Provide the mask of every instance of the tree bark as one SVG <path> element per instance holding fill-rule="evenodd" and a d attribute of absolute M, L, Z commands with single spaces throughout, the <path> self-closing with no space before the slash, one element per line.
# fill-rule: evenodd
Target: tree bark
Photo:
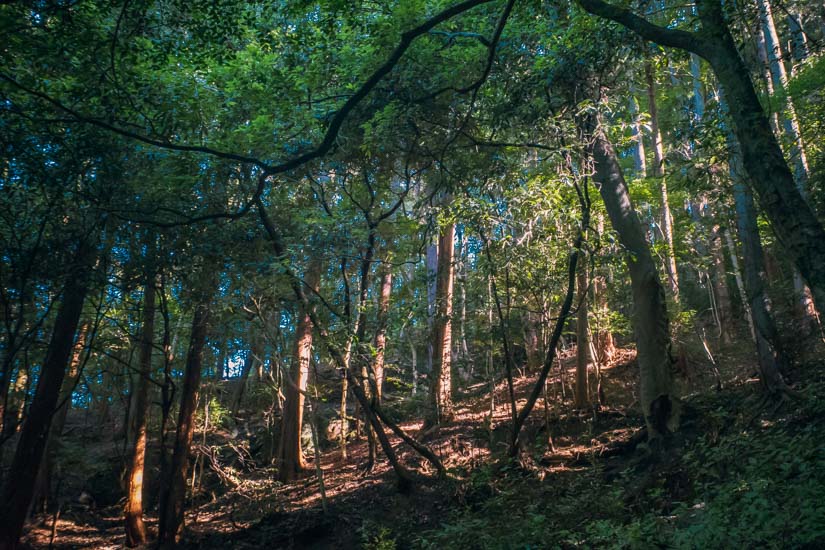
<path fill-rule="evenodd" d="M 372 389 L 375 400 L 379 403 L 381 403 L 383 393 L 384 369 L 387 327 L 388 323 L 390 297 L 392 289 L 392 273 L 391 266 L 386 262 L 382 264 L 381 271 L 380 292 L 378 304 L 377 321 L 378 325 L 374 341 L 375 351 L 375 355 L 373 361 L 372 374 L 374 377 L 374 383 Z"/>
<path fill-rule="evenodd" d="M 151 274 L 146 280 L 144 286 L 144 305 L 138 371 L 133 390 L 135 398 L 134 414 L 129 418 L 133 425 L 131 431 L 134 435 L 134 440 L 129 442 L 130 454 L 127 486 L 126 503 L 124 509 L 126 537 L 126 546 L 131 547 L 139 546 L 146 543 L 146 530 L 143 519 L 143 496 L 147 434 L 148 391 L 152 372 L 152 361 L 155 307 L 155 278 Z"/>
<path fill-rule="evenodd" d="M 313 327 L 309 312 L 303 304 L 299 306 L 298 323 L 296 327 L 293 357 L 289 375 L 291 381 L 285 385 L 285 401 L 282 422 L 282 427 L 277 459 L 279 480 L 283 482 L 292 481 L 306 470 L 307 466 L 303 456 L 301 441 L 305 395 L 307 387 L 312 348 Z M 319 259 L 315 258 L 308 265 L 304 280 L 306 285 L 314 292 L 318 292 L 320 284 L 321 264 Z"/>
<path fill-rule="evenodd" d="M 634 306 L 632 318 L 637 346 L 637 359 L 640 371 L 640 399 L 649 437 L 654 438 L 677 430 L 681 405 L 672 379 L 671 366 L 669 324 L 664 289 L 661 282 L 638 216 L 634 208 L 613 147 L 600 128 L 595 128 L 591 147 L 595 165 L 595 177 L 609 217 L 623 247 L 627 251 L 626 260 L 630 274 Z"/>
<path fill-rule="evenodd" d="M 163 547 L 174 548 L 179 543 L 184 527 L 184 508 L 190 449 L 195 426 L 195 412 L 197 407 L 203 359 L 203 351 L 206 341 L 211 304 L 216 289 L 202 290 L 195 307 L 181 393 L 181 400 L 171 462 L 168 469 L 167 477 L 162 485 L 159 513 L 159 544 Z"/>
<path fill-rule="evenodd" d="M 730 344 L 733 340 L 733 319 L 731 299 L 727 279 L 727 271 L 724 258 L 722 229 L 717 224 L 712 230 L 710 246 L 713 269 L 712 285 L 716 304 L 717 319 L 719 326 L 719 336 L 721 344 Z"/>
<path fill-rule="evenodd" d="M 452 317 L 453 309 L 452 305 L 454 277 L 454 267 L 453 263 L 455 228 L 453 223 L 444 228 L 439 239 L 438 254 L 438 268 L 436 282 L 436 315 L 433 332 L 434 351 L 433 358 L 433 369 L 430 375 L 430 404 L 427 421 L 432 425 L 451 420 L 453 413 L 451 379 Z"/>
<path fill-rule="evenodd" d="M 76 332 L 80 319 L 84 301 L 89 289 L 94 249 L 89 243 L 81 242 L 76 253 L 76 261 L 70 270 L 62 292 L 62 297 L 33 400 L 19 439 L 0 505 L 0 549 L 5 550 L 17 547 L 31 502 L 44 453 L 53 414 L 56 408 L 66 369 L 72 353 Z"/>

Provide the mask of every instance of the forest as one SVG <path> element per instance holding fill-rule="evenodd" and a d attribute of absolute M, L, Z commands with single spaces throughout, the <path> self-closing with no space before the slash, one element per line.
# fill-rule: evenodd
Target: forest
<path fill-rule="evenodd" d="M 0 548 L 259 548 L 470 549 L 825 548 L 825 216 L 825 4 L 816 0 L 316 0 L 4 0 L 0 7 Z"/>

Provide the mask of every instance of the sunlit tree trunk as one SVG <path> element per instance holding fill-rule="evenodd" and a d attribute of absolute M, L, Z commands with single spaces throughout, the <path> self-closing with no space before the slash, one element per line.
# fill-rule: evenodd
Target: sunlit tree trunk
<path fill-rule="evenodd" d="M 288 380 L 285 389 L 285 399 L 280 440 L 277 460 L 279 481 L 290 482 L 305 471 L 306 465 L 301 444 L 305 395 L 307 387 L 312 348 L 313 328 L 309 313 L 302 304 L 299 310 L 295 336 L 294 352 Z M 304 281 L 308 288 L 315 292 L 319 290 L 321 271 L 321 259 L 313 259 L 307 268 Z"/>
<path fill-rule="evenodd" d="M 134 435 L 134 440 L 129 442 L 130 456 L 128 462 L 126 503 L 124 509 L 127 546 L 133 547 L 145 544 L 147 536 L 143 518 L 143 495 L 147 433 L 148 392 L 152 371 L 152 361 L 155 307 L 155 278 L 151 276 L 145 281 L 144 290 L 143 322 L 141 335 L 138 370 L 133 390 L 135 407 L 130 420 L 133 425 L 131 431 Z"/>
<path fill-rule="evenodd" d="M 89 289 L 91 272 L 93 264 L 93 248 L 85 242 L 81 242 L 75 255 L 74 265 L 70 267 L 62 293 L 50 340 L 33 399 L 19 438 L 0 504 L 0 549 L 15 548 L 22 533 L 23 526 L 32 501 L 36 482 L 43 458 L 53 413 L 56 409 L 66 369 L 71 358 L 76 332 L 80 319 L 84 301 Z"/>
<path fill-rule="evenodd" d="M 173 548 L 179 543 L 184 527 L 184 508 L 190 451 L 195 425 L 195 413 L 198 403 L 203 360 L 203 351 L 206 341 L 210 311 L 214 294 L 214 288 L 207 291 L 202 291 L 195 306 L 181 392 L 180 408 L 171 461 L 168 468 L 167 476 L 162 485 L 159 512 L 159 542 L 162 547 Z"/>
<path fill-rule="evenodd" d="M 679 303 L 679 281 L 675 253 L 672 212 L 670 208 L 667 182 L 665 177 L 664 148 L 659 122 L 656 94 L 655 77 L 651 62 L 646 62 L 645 68 L 651 125 L 651 135 L 654 147 L 653 177 L 657 178 L 662 207 L 662 230 L 667 246 L 667 255 L 666 262 L 668 282 L 675 303 Z"/>
<path fill-rule="evenodd" d="M 430 405 L 428 413 L 428 423 L 438 424 L 451 419 L 453 412 L 451 378 L 452 327 L 454 270 L 453 260 L 454 250 L 455 224 L 451 224 L 443 228 L 439 239 L 438 268 L 436 280 L 436 313 L 433 332 L 434 352 L 433 369 L 430 376 Z"/>

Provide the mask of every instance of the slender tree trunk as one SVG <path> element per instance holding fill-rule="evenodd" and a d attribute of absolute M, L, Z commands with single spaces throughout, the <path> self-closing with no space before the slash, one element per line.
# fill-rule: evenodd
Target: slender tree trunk
<path fill-rule="evenodd" d="M 751 192 L 743 180 L 744 172 L 742 168 L 738 144 L 732 136 L 728 139 L 731 152 L 731 165 L 738 234 L 743 250 L 743 262 L 744 284 L 756 334 L 756 343 L 759 369 L 763 386 L 769 394 L 776 394 L 785 390 L 786 386 L 781 373 L 783 366 L 787 362 L 781 347 L 775 323 L 770 311 L 770 302 L 765 291 L 765 259 L 759 233 L 755 204 Z"/>
<path fill-rule="evenodd" d="M 799 121 L 794 106 L 792 97 L 786 91 L 788 77 L 784 62 L 782 49 L 775 26 L 770 0 L 757 0 L 762 32 L 759 36 L 763 40 L 769 68 L 768 75 L 773 89 L 784 93 L 784 112 L 782 116 L 782 127 L 790 145 L 790 156 L 794 166 L 794 178 L 802 196 L 807 199 L 809 169 L 805 145 L 801 136 Z M 805 284 L 799 272 L 795 270 L 793 276 L 794 287 L 797 297 L 797 314 L 803 325 L 804 331 L 811 332 L 818 322 L 818 313 L 814 305 L 810 290 Z"/>
<path fill-rule="evenodd" d="M 134 440 L 129 442 L 130 454 L 127 486 L 126 503 L 124 509 L 126 537 L 126 546 L 131 547 L 139 546 L 146 543 L 147 534 L 143 519 L 143 496 L 147 434 L 148 391 L 152 372 L 152 361 L 155 307 L 155 277 L 151 274 L 144 283 L 144 298 L 143 321 L 140 346 L 138 371 L 133 391 L 135 406 L 134 415 L 129 419 L 133 424 L 131 431 L 134 435 Z"/>
<path fill-rule="evenodd" d="M 251 346 L 245 359 L 241 374 L 237 381 L 233 392 L 231 409 L 233 417 L 237 417 L 250 376 L 250 374 L 253 370 L 257 373 L 258 369 L 262 367 L 262 354 L 260 338 L 249 331 L 251 339 Z"/>
<path fill-rule="evenodd" d="M 20 435 L 0 506 L 0 550 L 11 549 L 17 547 L 24 523 L 33 498 L 33 494 L 45 449 L 53 413 L 56 408 L 66 369 L 71 357 L 76 332 L 89 286 L 94 254 L 91 245 L 81 241 L 76 254 L 76 261 L 67 276 L 51 337 L 28 415 Z"/>
<path fill-rule="evenodd" d="M 438 245 L 436 241 L 427 245 L 426 252 L 427 297 L 427 311 L 428 327 L 430 335 L 433 335 L 435 330 L 437 286 L 438 262 Z M 428 339 L 427 360 L 427 371 L 432 377 L 435 350 L 432 338 Z"/>
<path fill-rule="evenodd" d="M 391 266 L 386 262 L 382 264 L 381 270 L 380 293 L 378 305 L 377 320 L 378 325 L 374 341 L 375 351 L 375 355 L 373 361 L 372 373 L 374 377 L 374 386 L 372 390 L 377 403 L 381 403 L 383 393 L 384 371 L 387 326 L 388 322 L 390 296 L 392 288 L 392 273 Z"/>
<path fill-rule="evenodd" d="M 301 446 L 301 439 L 303 427 L 303 414 L 312 348 L 313 327 L 309 313 L 302 304 L 299 310 L 298 321 L 295 333 L 295 344 L 292 363 L 289 375 L 291 380 L 285 387 L 286 396 L 282 421 L 281 438 L 278 451 L 278 476 L 280 481 L 285 482 L 292 481 L 306 470 L 306 464 Z M 308 266 L 305 277 L 305 284 L 315 292 L 319 291 L 321 270 L 320 259 L 313 259 Z"/>
<path fill-rule="evenodd" d="M 651 135 L 654 145 L 654 155 L 653 176 L 657 178 L 662 206 L 662 230 L 667 246 L 667 267 L 668 283 L 675 303 L 679 304 L 679 283 L 675 252 L 672 212 L 670 208 L 667 182 L 665 178 L 664 149 L 663 141 L 660 129 L 656 97 L 655 78 L 651 62 L 646 62 L 645 67 L 651 123 Z"/>
<path fill-rule="evenodd" d="M 190 451 L 195 425 L 195 413 L 198 403 L 204 349 L 206 342 L 211 304 L 215 290 L 203 291 L 195 307 L 181 393 L 181 399 L 172 457 L 165 482 L 162 487 L 159 511 L 159 542 L 162 547 L 174 548 L 179 543 L 184 527 L 184 508 Z"/>
<path fill-rule="evenodd" d="M 713 227 L 711 238 L 710 247 L 713 266 L 713 273 L 712 282 L 719 326 L 719 336 L 721 344 L 730 344 L 733 340 L 733 318 L 731 300 L 727 280 L 727 272 L 723 250 L 722 231 L 719 225 Z"/>
<path fill-rule="evenodd" d="M 750 306 L 748 300 L 741 269 L 737 253 L 736 247 L 729 231 L 726 228 L 723 232 L 726 246 L 733 268 L 735 280 L 737 285 L 737 289 L 742 302 L 750 332 L 754 343 L 756 343 L 756 334 Z"/>
<path fill-rule="evenodd" d="M 647 178 L 647 168 L 645 152 L 644 138 L 638 112 L 638 106 L 636 98 L 631 94 L 629 98 L 629 110 L 631 117 L 631 128 L 633 143 L 633 150 L 635 170 L 639 178 Z"/>
<path fill-rule="evenodd" d="M 576 302 L 578 306 L 576 322 L 576 359 L 576 380 L 574 398 L 574 407 L 581 409 L 587 407 L 589 394 L 588 381 L 588 302 L 587 298 L 588 280 L 587 263 L 580 257 L 578 268 L 577 281 L 578 294 Z"/>
<path fill-rule="evenodd" d="M 618 235 L 619 241 L 627 252 L 626 260 L 630 274 L 634 308 L 632 317 L 637 347 L 637 359 L 640 371 L 640 399 L 650 439 L 678 430 L 681 405 L 672 380 L 669 325 L 664 291 L 638 216 L 634 208 L 613 147 L 601 130 L 596 128 L 593 136 L 592 153 L 595 164 L 595 178 L 612 224 Z"/>
<path fill-rule="evenodd" d="M 430 381 L 430 408 L 427 421 L 431 424 L 439 424 L 452 418 L 451 358 L 452 338 L 452 307 L 454 275 L 454 267 L 453 263 L 455 226 L 451 224 L 443 229 L 439 241 L 438 268 L 436 284 L 436 316 L 434 324 L 433 339 L 434 345 L 433 368 Z"/>

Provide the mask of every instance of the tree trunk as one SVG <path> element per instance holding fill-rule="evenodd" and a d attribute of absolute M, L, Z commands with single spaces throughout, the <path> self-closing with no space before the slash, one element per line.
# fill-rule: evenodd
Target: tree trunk
<path fill-rule="evenodd" d="M 262 363 L 262 355 L 260 338 L 256 335 L 252 335 L 251 331 L 247 331 L 251 338 L 251 346 L 245 359 L 241 374 L 237 381 L 233 392 L 231 409 L 233 417 L 237 417 L 251 372 L 258 369 Z"/>
<path fill-rule="evenodd" d="M 587 299 L 588 285 L 588 267 L 584 258 L 580 258 L 578 267 L 577 282 L 578 297 L 577 302 L 578 307 L 576 325 L 576 378 L 574 398 L 574 407 L 581 409 L 587 407 L 589 394 L 588 381 L 588 303 Z"/>
<path fill-rule="evenodd" d="M 195 426 L 195 413 L 198 403 L 203 357 L 203 349 L 206 343 L 210 310 L 214 289 L 203 292 L 195 306 L 181 394 L 181 399 L 172 457 L 166 479 L 162 486 L 159 510 L 159 542 L 162 547 L 173 548 L 179 543 L 184 528 L 184 508 L 190 449 Z"/>
<path fill-rule="evenodd" d="M 723 249 L 722 235 L 720 225 L 715 225 L 712 232 L 710 246 L 713 269 L 712 285 L 715 298 L 720 343 L 726 345 L 733 341 L 733 318 L 731 301 L 727 278 L 727 273 Z"/>
<path fill-rule="evenodd" d="M 289 374 L 290 380 L 285 386 L 285 401 L 282 422 L 281 439 L 279 444 L 277 461 L 279 481 L 291 482 L 307 468 L 302 452 L 301 441 L 305 395 L 307 387 L 312 348 L 313 328 L 309 313 L 302 304 L 299 308 L 298 321 L 295 333 L 295 342 L 292 362 Z M 313 259 L 307 268 L 305 276 L 305 284 L 316 293 L 319 289 L 321 272 L 320 259 Z"/>
<path fill-rule="evenodd" d="M 729 142 L 731 153 L 731 166 L 738 233 L 743 251 L 744 284 L 756 334 L 756 343 L 759 369 L 763 386 L 769 394 L 775 394 L 787 388 L 781 373 L 786 360 L 781 348 L 775 323 L 770 311 L 770 303 L 765 290 L 765 260 L 759 232 L 755 205 L 750 190 L 744 183 L 738 144 L 731 135 Z"/>
<path fill-rule="evenodd" d="M 595 178 L 612 224 L 618 235 L 619 241 L 627 252 L 626 260 L 630 274 L 634 308 L 632 317 L 637 347 L 637 359 L 640 371 L 640 399 L 650 439 L 678 430 L 680 403 L 672 380 L 669 325 L 664 291 L 638 216 L 634 208 L 613 147 L 601 130 L 597 128 L 593 137 L 592 152 L 595 163 Z"/>
<path fill-rule="evenodd" d="M 151 379 L 155 307 L 155 281 L 153 276 L 148 276 L 144 286 L 144 306 L 138 370 L 135 386 L 133 390 L 135 397 L 135 408 L 130 420 L 133 424 L 131 431 L 134 435 L 134 440 L 129 442 L 130 453 L 126 500 L 124 511 L 125 518 L 126 546 L 131 547 L 139 546 L 146 543 L 146 530 L 143 519 L 143 495 L 147 433 L 147 417 L 149 384 Z"/>
<path fill-rule="evenodd" d="M 66 369 L 71 357 L 76 332 L 89 286 L 94 254 L 92 246 L 82 241 L 78 247 L 75 264 L 67 276 L 51 337 L 28 415 L 20 435 L 0 505 L 0 549 L 15 548 L 20 538 L 25 520 L 33 498 L 33 494 L 44 453 L 53 414 L 56 408 Z"/>
<path fill-rule="evenodd" d="M 380 292 L 378 305 L 377 320 L 378 325 L 374 341 L 375 351 L 375 355 L 373 361 L 372 374 L 374 377 L 374 385 L 372 389 L 375 400 L 379 403 L 381 403 L 383 393 L 384 371 L 386 340 L 390 298 L 392 287 L 392 273 L 391 266 L 386 262 L 382 264 L 381 271 Z"/>
<path fill-rule="evenodd" d="M 638 112 L 638 106 L 636 98 L 631 94 L 629 100 L 629 110 L 631 117 L 631 128 L 632 138 L 634 143 L 633 147 L 634 163 L 637 177 L 642 178 L 647 178 L 647 169 L 645 153 L 644 138 Z"/>
<path fill-rule="evenodd" d="M 654 145 L 654 155 L 653 176 L 657 179 L 662 205 L 662 230 L 667 247 L 667 254 L 666 263 L 669 286 L 675 303 L 679 304 L 679 289 L 678 274 L 675 253 L 672 213 L 669 204 L 669 197 L 667 183 L 665 178 L 664 149 L 659 123 L 656 97 L 655 80 L 652 65 L 649 61 L 645 63 L 645 67 L 651 124 L 651 132 Z"/>
<path fill-rule="evenodd" d="M 451 320 L 454 277 L 453 255 L 454 249 L 455 225 L 451 224 L 444 228 L 439 239 L 438 267 L 436 282 L 436 314 L 433 331 L 434 352 L 433 357 L 433 369 L 430 375 L 430 404 L 427 421 L 430 425 L 438 424 L 451 419 L 453 413 L 452 404 L 451 371 L 452 325 Z"/>

